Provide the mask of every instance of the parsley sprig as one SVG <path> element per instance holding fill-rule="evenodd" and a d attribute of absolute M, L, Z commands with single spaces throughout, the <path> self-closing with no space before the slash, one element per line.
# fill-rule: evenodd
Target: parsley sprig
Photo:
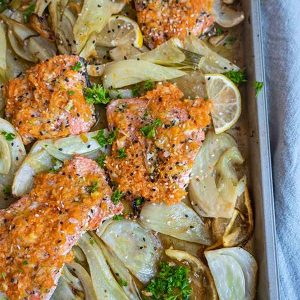
<path fill-rule="evenodd" d="M 5 138 L 7 141 L 13 141 L 16 136 L 15 134 L 10 132 L 2 131 L 1 133 Z"/>
<path fill-rule="evenodd" d="M 70 68 L 74 71 L 78 71 L 77 72 L 81 70 L 82 66 L 81 62 L 79 60 L 75 65 Z"/>
<path fill-rule="evenodd" d="M 238 84 L 239 84 L 247 82 L 247 77 L 245 71 L 232 71 L 234 70 L 226 72 L 223 74 L 230 79 L 233 83 Z"/>
<path fill-rule="evenodd" d="M 150 91 L 150 90 L 154 89 L 155 85 L 155 82 L 151 80 L 148 80 L 141 84 L 136 84 L 132 89 L 132 93 L 134 97 L 138 97 L 139 96 L 144 92 Z"/>
<path fill-rule="evenodd" d="M 29 21 L 30 16 L 34 13 L 35 9 L 35 4 L 33 3 L 31 3 L 26 9 L 23 13 L 23 18 L 25 23 L 28 23 Z"/>
<path fill-rule="evenodd" d="M 93 137 L 99 144 L 100 146 L 104 147 L 112 144 L 115 140 L 117 136 L 117 130 L 112 131 L 106 135 L 104 129 L 100 129 L 97 134 L 97 135 Z"/>
<path fill-rule="evenodd" d="M 155 119 L 153 122 L 140 128 L 141 133 L 146 137 L 149 138 L 154 138 L 156 134 L 156 128 L 162 125 L 162 123 L 160 119 Z"/>
<path fill-rule="evenodd" d="M 158 275 L 153 279 L 150 282 L 144 290 L 151 294 L 151 296 L 146 298 L 153 300 L 162 300 L 160 299 L 169 300 L 188 300 L 192 290 L 189 281 L 188 274 L 189 276 L 189 270 L 187 267 L 175 265 L 176 266 L 170 265 L 166 262 L 162 262 L 160 265 L 160 269 Z"/>
<path fill-rule="evenodd" d="M 114 204 L 118 204 L 120 201 L 123 195 L 123 193 L 119 190 L 118 189 L 116 190 L 112 193 L 111 199 Z"/>
<path fill-rule="evenodd" d="M 262 82 L 256 81 L 255 84 L 255 93 L 257 97 L 263 88 L 264 84 L 263 82 Z"/>
<path fill-rule="evenodd" d="M 101 153 L 97 159 L 96 160 L 96 161 L 101 168 L 103 168 L 105 165 L 106 155 L 105 153 Z"/>
<path fill-rule="evenodd" d="M 84 91 L 85 98 L 87 103 L 92 104 L 108 104 L 111 100 L 111 99 L 109 95 L 109 91 L 99 84 L 95 84 L 91 87 L 85 88 Z"/>

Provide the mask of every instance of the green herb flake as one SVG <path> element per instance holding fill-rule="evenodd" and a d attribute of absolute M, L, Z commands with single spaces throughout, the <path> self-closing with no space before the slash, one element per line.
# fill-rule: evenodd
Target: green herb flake
<path fill-rule="evenodd" d="M 135 199 L 135 204 L 136 206 L 140 206 L 144 203 L 144 199 L 141 197 L 139 197 Z"/>
<path fill-rule="evenodd" d="M 91 245 L 94 245 L 95 243 L 94 239 L 90 238 L 89 241 Z"/>
<path fill-rule="evenodd" d="M 121 286 L 127 286 L 128 285 L 127 281 L 121 278 L 118 280 L 118 281 Z"/>
<path fill-rule="evenodd" d="M 135 85 L 132 89 L 132 93 L 133 97 L 136 97 L 140 96 L 140 91 L 141 93 L 140 88 L 138 85 Z"/>
<path fill-rule="evenodd" d="M 28 265 L 28 261 L 27 260 L 23 260 L 22 265 Z"/>
<path fill-rule="evenodd" d="M 86 186 L 86 191 L 91 194 L 95 192 L 99 189 L 99 183 L 97 181 L 93 181 L 95 182 L 92 182 L 92 184 L 88 186 Z"/>
<path fill-rule="evenodd" d="M 9 186 L 4 186 L 2 192 L 3 190 L 3 194 L 6 196 L 11 196 L 11 187 Z"/>
<path fill-rule="evenodd" d="M 1 276 L 3 279 L 4 281 L 6 277 L 6 274 L 7 273 L 3 272 L 2 271 Z"/>
<path fill-rule="evenodd" d="M 247 77 L 245 71 L 232 71 L 234 70 L 223 73 L 223 75 L 224 75 L 229 78 L 232 82 L 238 85 L 239 84 L 247 82 Z"/>
<path fill-rule="evenodd" d="M 108 104 L 111 100 L 111 98 L 109 96 L 109 91 L 104 88 L 103 86 L 98 84 L 95 84 L 91 87 L 85 88 L 84 91 L 85 98 L 87 103 L 90 104 Z"/>
<path fill-rule="evenodd" d="M 192 291 L 189 280 L 189 270 L 187 267 L 175 265 L 170 265 L 166 262 L 162 262 L 160 265 L 160 269 L 158 275 L 153 279 L 150 282 L 145 289 L 148 293 L 152 293 L 150 297 L 146 297 L 146 299 L 159 300 L 163 299 L 168 300 L 185 300 L 189 299 Z"/>
<path fill-rule="evenodd" d="M 78 71 L 77 72 L 81 70 L 82 66 L 81 62 L 78 61 L 75 65 L 70 68 L 74 71 Z"/>
<path fill-rule="evenodd" d="M 118 153 L 117 157 L 121 159 L 123 159 L 127 157 L 126 150 L 125 148 L 120 148 L 119 150 L 118 148 Z"/>
<path fill-rule="evenodd" d="M 124 216 L 122 215 L 115 215 L 113 218 L 113 220 L 120 221 L 118 220 L 123 220 L 124 218 Z"/>
<path fill-rule="evenodd" d="M 2 131 L 2 135 L 4 136 L 7 141 L 13 141 L 16 136 L 15 134 L 10 132 Z"/>
<path fill-rule="evenodd" d="M 263 88 L 264 84 L 265 83 L 261 82 L 256 81 L 255 84 L 255 94 L 257 97 Z"/>
<path fill-rule="evenodd" d="M 217 27 L 216 30 L 216 35 L 219 36 L 223 34 L 225 32 L 221 29 L 223 28 Z"/>
<path fill-rule="evenodd" d="M 23 19 L 25 23 L 28 23 L 29 21 L 30 16 L 34 13 L 35 9 L 35 4 L 33 3 L 31 3 L 25 10 L 23 13 Z"/>
<path fill-rule="evenodd" d="M 117 136 L 117 130 L 112 131 L 106 135 L 105 136 L 105 131 L 104 129 L 100 129 L 97 134 L 97 135 L 93 137 L 99 144 L 100 146 L 104 147 L 108 145 L 112 145 L 112 144 L 115 140 Z"/>
<path fill-rule="evenodd" d="M 144 82 L 144 91 L 149 91 L 153 89 L 154 89 L 155 85 L 155 82 L 151 80 L 148 80 Z"/>
<path fill-rule="evenodd" d="M 149 138 L 154 138 L 156 134 L 156 128 L 162 125 L 162 123 L 160 119 L 155 119 L 153 122 L 140 128 L 141 133 L 146 137 Z"/>
<path fill-rule="evenodd" d="M 67 93 L 69 96 L 76 94 L 74 93 L 76 92 L 72 90 L 68 90 Z"/>
<path fill-rule="evenodd" d="M 106 155 L 107 154 L 103 153 L 96 159 L 96 161 L 101 168 L 104 168 L 105 165 Z"/>
<path fill-rule="evenodd" d="M 112 194 L 111 199 L 114 204 L 118 204 L 120 201 L 123 195 L 123 193 L 117 189 L 118 190 L 115 190 Z"/>

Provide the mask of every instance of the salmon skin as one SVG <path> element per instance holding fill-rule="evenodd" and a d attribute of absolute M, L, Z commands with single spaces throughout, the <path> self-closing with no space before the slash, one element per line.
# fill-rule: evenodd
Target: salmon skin
<path fill-rule="evenodd" d="M 17 78 L 10 80 L 3 88 L 3 94 L 7 102 L 5 110 L 6 117 L 15 127 L 23 139 L 24 144 L 28 144 L 36 140 L 51 138 L 65 137 L 72 134 L 77 134 L 88 132 L 95 122 L 95 114 L 93 105 L 86 103 L 84 95 L 84 88 L 90 85 L 87 76 L 86 65 L 83 59 L 73 55 L 59 55 L 40 63 L 26 71 L 26 73 Z"/>
<path fill-rule="evenodd" d="M 139 25 L 144 35 L 146 44 L 152 49 L 173 37 L 177 37 L 183 39 L 190 33 L 199 36 L 213 26 L 214 18 L 211 13 L 214 0 L 139 0 L 135 0 L 135 4 L 137 15 Z"/>
<path fill-rule="evenodd" d="M 181 201 L 186 194 L 185 188 L 189 180 L 189 176 L 194 160 L 204 138 L 204 129 L 210 122 L 210 116 L 211 102 L 203 99 L 188 100 L 183 98 L 183 94 L 176 86 L 169 83 L 157 84 L 157 88 L 140 98 L 114 100 L 107 108 L 107 117 L 110 130 L 115 130 L 117 138 L 112 146 L 112 155 L 106 158 L 106 166 L 113 182 L 117 183 L 120 190 L 132 199 L 142 197 L 150 201 L 159 202 L 175 203 Z"/>
<path fill-rule="evenodd" d="M 72 260 L 71 248 L 87 230 L 94 230 L 105 219 L 122 212 L 123 207 L 120 202 L 116 205 L 111 202 L 110 197 L 112 192 L 106 180 L 103 170 L 99 168 L 96 162 L 84 157 L 76 156 L 68 162 L 57 172 L 40 173 L 35 179 L 34 186 L 31 192 L 5 210 L 0 210 L 0 291 L 5 293 L 10 300 L 21 299 L 49 299 L 54 291 L 64 264 Z"/>

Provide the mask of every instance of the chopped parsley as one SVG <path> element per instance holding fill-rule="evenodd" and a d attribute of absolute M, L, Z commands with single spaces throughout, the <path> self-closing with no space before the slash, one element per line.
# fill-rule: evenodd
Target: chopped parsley
<path fill-rule="evenodd" d="M 154 89 L 155 86 L 155 82 L 151 80 L 148 80 L 144 82 L 144 90 L 147 91 Z"/>
<path fill-rule="evenodd" d="M 25 259 L 22 263 L 22 265 L 28 265 L 28 261 L 26 260 Z"/>
<path fill-rule="evenodd" d="M 124 218 L 124 216 L 122 215 L 115 215 L 113 218 L 113 220 L 120 221 L 118 220 L 123 220 Z"/>
<path fill-rule="evenodd" d="M 216 35 L 218 36 L 222 34 L 223 34 L 223 32 L 222 28 L 218 27 L 216 29 Z"/>
<path fill-rule="evenodd" d="M 2 135 L 4 136 L 7 141 L 11 141 L 15 139 L 14 138 L 17 136 L 15 134 L 10 132 L 2 131 Z"/>
<path fill-rule="evenodd" d="M 33 3 L 31 3 L 25 10 L 23 13 L 23 18 L 25 23 L 28 23 L 29 21 L 30 16 L 34 13 L 35 8 L 35 4 Z"/>
<path fill-rule="evenodd" d="M 162 123 L 160 119 L 155 119 L 153 122 L 140 128 L 140 130 L 145 137 L 150 138 L 154 138 L 156 134 L 156 128 L 162 125 Z"/>
<path fill-rule="evenodd" d="M 3 279 L 4 281 L 6 277 L 6 274 L 7 273 L 3 272 L 2 271 L 1 276 Z"/>
<path fill-rule="evenodd" d="M 4 186 L 2 191 L 4 192 L 2 193 L 6 196 L 10 196 L 11 194 L 11 187 L 9 186 Z"/>
<path fill-rule="evenodd" d="M 117 157 L 121 159 L 123 159 L 127 157 L 126 150 L 125 148 L 121 148 L 119 149 L 118 150 L 118 156 Z"/>
<path fill-rule="evenodd" d="M 104 129 L 100 129 L 97 134 L 97 135 L 93 137 L 99 144 L 100 146 L 104 147 L 108 145 L 112 145 L 117 136 L 117 130 L 111 131 L 113 132 L 108 133 L 108 135 L 105 135 L 105 131 Z"/>
<path fill-rule="evenodd" d="M 72 90 L 68 90 L 67 93 L 69 96 L 76 94 L 74 93 L 76 92 Z"/>
<path fill-rule="evenodd" d="M 99 184 L 98 181 L 94 181 L 93 183 L 92 181 L 92 184 L 86 187 L 86 191 L 91 194 L 92 193 L 96 192 L 99 188 Z"/>
<path fill-rule="evenodd" d="M 118 204 L 120 201 L 123 195 L 123 193 L 117 189 L 118 190 L 115 190 L 112 194 L 111 199 L 114 204 Z"/>
<path fill-rule="evenodd" d="M 135 204 L 136 206 L 140 206 L 144 203 L 144 199 L 141 197 L 139 197 L 135 199 Z"/>
<path fill-rule="evenodd" d="M 247 82 L 247 77 L 245 71 L 232 71 L 234 70 L 226 72 L 223 74 L 230 79 L 233 83 L 238 84 L 239 84 Z"/>
<path fill-rule="evenodd" d="M 189 299 L 192 291 L 188 277 L 189 271 L 187 267 L 175 265 L 170 265 L 166 262 L 162 262 L 160 265 L 160 269 L 158 275 L 153 279 L 150 282 L 145 289 L 152 296 L 148 296 L 147 299 L 158 300 L 185 300 Z"/>
<path fill-rule="evenodd" d="M 77 72 L 81 70 L 82 66 L 81 62 L 78 61 L 75 65 L 70 68 L 74 71 L 78 71 Z"/>
<path fill-rule="evenodd" d="M 155 85 L 155 82 L 151 80 L 147 80 L 142 84 L 136 84 L 132 89 L 132 94 L 134 97 L 138 97 L 139 96 L 144 92 L 150 91 L 150 90 L 154 89 Z"/>
<path fill-rule="evenodd" d="M 264 84 L 265 83 L 256 81 L 255 84 L 255 93 L 257 97 L 263 88 Z"/>
<path fill-rule="evenodd" d="M 128 285 L 127 281 L 121 278 L 118 280 L 118 281 L 121 286 L 127 286 Z"/>
<path fill-rule="evenodd" d="M 95 243 L 94 239 L 92 238 L 90 238 L 89 241 L 91 245 L 94 245 Z"/>
<path fill-rule="evenodd" d="M 96 161 L 101 168 L 104 168 L 105 165 L 106 155 L 105 153 L 101 153 L 100 155 L 96 160 Z"/>
<path fill-rule="evenodd" d="M 107 104 L 109 103 L 111 99 L 109 96 L 109 91 L 105 89 L 102 85 L 96 84 L 95 84 L 90 87 L 91 88 L 88 87 L 84 89 L 84 93 L 85 97 L 87 103 L 92 104 Z"/>

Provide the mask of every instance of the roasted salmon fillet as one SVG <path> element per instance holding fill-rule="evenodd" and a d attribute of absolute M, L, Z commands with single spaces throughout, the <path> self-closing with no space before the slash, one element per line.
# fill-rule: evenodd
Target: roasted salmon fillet
<path fill-rule="evenodd" d="M 87 86 L 86 70 L 84 64 L 78 56 L 60 55 L 43 62 L 27 70 L 25 74 L 17 78 L 11 80 L 4 86 L 3 90 L 6 101 L 5 115 L 15 127 L 22 137 L 24 144 L 28 144 L 38 139 L 42 139 L 63 137 L 73 134 L 78 134 L 89 131 L 95 122 L 94 107 L 85 101 L 83 89 Z"/>
<path fill-rule="evenodd" d="M 183 98 L 183 94 L 176 86 L 169 83 L 158 84 L 156 88 L 140 98 L 115 100 L 107 107 L 107 117 L 110 130 L 115 130 L 117 138 L 112 146 L 112 155 L 106 159 L 106 166 L 113 182 L 117 183 L 120 190 L 134 199 L 138 197 L 157 202 L 175 203 L 181 200 L 186 194 L 185 188 L 189 180 L 189 176 L 194 160 L 204 138 L 203 128 L 210 124 L 210 116 L 211 102 L 203 99 L 187 100 Z"/>
<path fill-rule="evenodd" d="M 211 13 L 214 0 L 135 0 L 135 5 L 137 12 L 138 23 L 145 37 L 145 41 L 150 48 L 154 48 L 172 37 L 177 37 L 183 39 L 187 34 L 191 33 L 198 36 L 205 32 L 214 23 L 214 18 Z"/>
<path fill-rule="evenodd" d="M 114 204 L 110 201 L 111 190 L 107 182 L 103 171 L 99 168 L 97 163 L 87 158 L 76 156 L 68 162 L 57 172 L 40 173 L 35 179 L 34 186 L 31 192 L 5 210 L 0 210 L 0 291 L 5 293 L 10 300 L 21 299 L 49 299 L 55 288 L 63 266 L 73 258 L 69 251 L 85 231 L 95 229 L 104 219 L 120 213 L 123 209 L 121 202 Z"/>

